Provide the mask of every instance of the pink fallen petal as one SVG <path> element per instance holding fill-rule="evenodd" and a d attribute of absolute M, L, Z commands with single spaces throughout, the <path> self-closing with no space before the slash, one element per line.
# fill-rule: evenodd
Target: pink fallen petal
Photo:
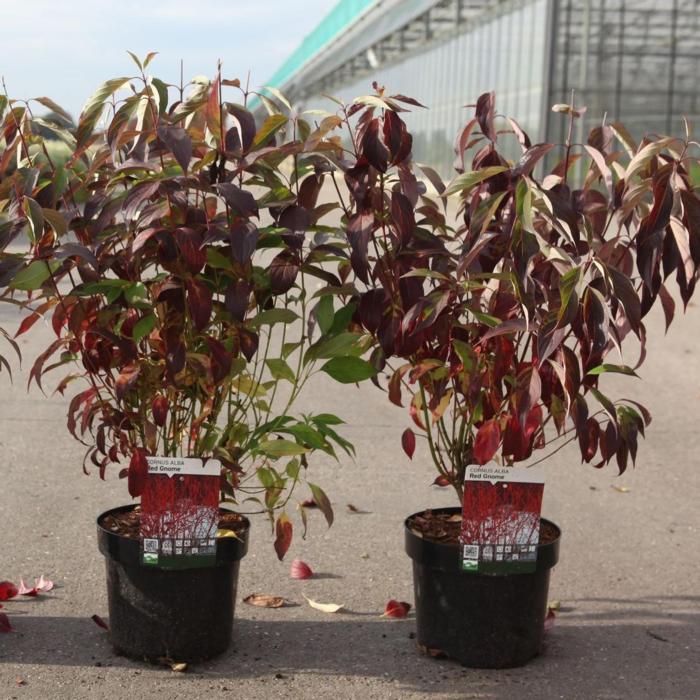
<path fill-rule="evenodd" d="M 547 633 L 551 630 L 554 625 L 555 617 L 556 617 L 553 609 L 549 608 L 544 622 L 544 632 Z"/>
<path fill-rule="evenodd" d="M 35 590 L 42 592 L 47 592 L 51 591 L 54 587 L 54 582 L 48 579 L 47 580 L 42 574 L 39 579 L 35 579 Z"/>
<path fill-rule="evenodd" d="M 99 615 L 95 614 L 91 616 L 91 618 L 95 623 L 98 626 L 108 631 L 109 629 L 108 625 L 106 623 Z"/>
<path fill-rule="evenodd" d="M 292 579 L 303 580 L 308 579 L 313 577 L 313 571 L 306 563 L 298 559 L 294 559 L 291 565 L 290 576 Z"/>
<path fill-rule="evenodd" d="M 411 604 L 401 601 L 390 599 L 387 603 L 382 617 L 387 617 L 397 619 L 406 618 L 411 608 Z"/>
<path fill-rule="evenodd" d="M 32 596 L 36 596 L 38 592 L 36 588 L 29 588 L 25 583 L 21 577 L 20 582 L 18 590 L 18 595 Z"/>
<path fill-rule="evenodd" d="M 9 581 L 2 581 L 0 584 L 0 600 L 8 600 L 15 597 L 18 593 L 18 589 L 14 584 Z"/>
<path fill-rule="evenodd" d="M 4 613 L 0 613 L 0 633 L 8 633 L 14 630 L 13 629 L 10 623 L 8 616 Z"/>

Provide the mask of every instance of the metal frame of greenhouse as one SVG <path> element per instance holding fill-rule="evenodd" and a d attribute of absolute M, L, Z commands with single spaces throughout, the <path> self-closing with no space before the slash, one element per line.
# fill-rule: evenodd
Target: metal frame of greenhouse
<path fill-rule="evenodd" d="M 480 93 L 495 90 L 498 112 L 515 117 L 534 140 L 563 140 L 564 119 L 550 113 L 551 104 L 570 101 L 573 89 L 577 105 L 586 104 L 586 114 L 579 124 L 580 136 L 602 121 L 622 120 L 638 138 L 644 131 L 683 133 L 682 116 L 692 123 L 700 116 L 697 76 L 700 72 L 700 0 L 341 0 L 269 82 L 301 108 L 334 108 L 327 94 L 347 101 L 371 92 L 374 79 L 390 93 L 408 94 L 430 107 L 426 110 L 416 110 L 406 117 L 414 136 L 414 156 L 449 173 L 453 138 L 470 113 L 465 105 L 473 104 Z"/>

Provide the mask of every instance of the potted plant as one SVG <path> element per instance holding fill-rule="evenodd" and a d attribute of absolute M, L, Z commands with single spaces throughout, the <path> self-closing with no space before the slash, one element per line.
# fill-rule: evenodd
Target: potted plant
<path fill-rule="evenodd" d="M 175 86 L 146 75 L 152 54 L 142 61 L 134 56 L 139 74 L 107 81 L 85 105 L 75 132 L 54 128 L 71 150 L 65 164 L 57 165 L 43 147 L 29 104 L 14 103 L 12 119 L 21 124 L 22 141 L 6 138 L 5 159 L 17 154 L 21 167 L 39 170 L 43 191 L 52 195 L 41 207 L 25 188 L 21 196 L 23 229 L 30 232 L 30 248 L 9 280 L 9 291 L 30 309 L 17 334 L 25 333 L 41 316 L 48 319 L 57 337 L 34 362 L 29 377 L 41 388 L 47 374 L 59 368 L 70 371 L 57 384 L 61 395 L 79 385 L 68 406 L 68 429 L 86 448 L 84 470 L 94 465 L 103 479 L 112 465 L 117 465 L 132 497 L 139 497 L 146 482 L 149 456 L 218 459 L 222 502 L 268 514 L 276 535 L 274 547 L 281 560 L 291 543 L 293 527 L 287 510 L 295 485 L 304 480 L 330 525 L 334 515 L 324 490 L 306 477 L 307 457 L 316 450 L 335 458 L 337 447 L 349 453 L 353 447 L 335 431 L 341 420 L 331 414 L 295 415 L 290 409 L 312 373 L 321 370 L 342 382 L 355 382 L 376 372 L 363 358 L 362 336 L 345 331 L 355 307 L 335 303 L 343 284 L 332 269 L 344 254 L 320 219 L 334 208 L 316 201 L 328 168 L 316 152 L 320 135 L 299 115 L 281 113 L 285 98 L 264 99 L 272 113 L 258 128 L 246 106 L 250 91 L 220 75 Z M 117 650 L 132 657 L 186 661 L 207 658 L 224 651 L 230 639 L 238 566 L 247 549 L 249 522 L 242 514 L 221 510 L 221 526 L 230 537 L 216 539 L 216 563 L 208 567 L 173 570 L 140 564 L 138 507 L 128 506 L 105 512 L 98 519 L 98 546 L 107 559 L 111 641 Z M 241 103 L 224 101 L 223 92 L 230 89 L 241 93 Z M 319 279 L 323 286 L 313 297 L 304 281 Z M 107 107 L 109 113 L 103 128 L 96 128 Z M 305 531 L 306 513 L 300 503 L 298 508 Z M 198 605 L 190 603 L 196 589 Z"/>
<path fill-rule="evenodd" d="M 579 446 L 582 460 L 599 469 L 614 460 L 621 473 L 636 457 L 638 440 L 651 420 L 647 410 L 631 399 L 614 400 L 604 393 L 605 374 L 633 375 L 643 359 L 646 333 L 643 318 L 658 299 L 670 324 L 675 306 L 667 285 L 673 274 L 685 305 L 693 294 L 700 257 L 700 202 L 691 180 L 690 140 L 647 135 L 638 145 L 621 124 L 600 125 L 583 145 L 571 142 L 574 122 L 581 112 L 571 104 L 553 107 L 570 121 L 566 144 L 532 144 L 517 122 L 496 116 L 493 93 L 480 96 L 472 118 L 455 140 L 457 176 L 447 186 L 433 169 L 419 166 L 439 197 L 427 197 L 425 184 L 417 179 L 410 160 L 411 137 L 399 114 L 413 100 L 378 89 L 375 95 L 359 99 L 339 114 L 352 135 L 353 152 L 340 162 L 350 194 L 344 221 L 357 291 L 356 322 L 375 338 L 374 364 L 388 373 L 387 395 L 394 404 L 408 403 L 413 426 L 402 434 L 403 449 L 412 458 L 418 437 L 424 440 L 437 473 L 435 484 L 454 489 L 454 506 L 412 514 L 405 522 L 406 551 L 413 560 L 418 645 L 475 667 L 505 667 L 521 665 L 540 652 L 546 611 L 549 570 L 557 562 L 560 530 L 543 519 L 535 572 L 494 576 L 461 572 L 459 542 L 466 473 L 471 465 L 535 465 L 572 441 Z M 499 121 L 513 135 L 522 155 L 511 161 L 500 149 Z M 617 356 L 630 337 L 641 343 L 641 354 L 634 368 Z M 545 155 L 554 163 L 552 170 L 543 170 Z M 457 197 L 458 210 L 452 215 L 452 198 Z"/>

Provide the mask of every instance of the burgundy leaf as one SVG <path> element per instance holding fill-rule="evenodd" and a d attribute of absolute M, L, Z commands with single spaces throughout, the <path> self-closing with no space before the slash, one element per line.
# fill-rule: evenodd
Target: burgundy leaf
<path fill-rule="evenodd" d="M 152 402 L 152 410 L 154 422 L 157 426 L 162 427 L 165 425 L 169 408 L 169 401 L 165 395 L 157 395 Z"/>
<path fill-rule="evenodd" d="M 286 293 L 294 285 L 300 265 L 295 256 L 289 251 L 284 250 L 273 259 L 270 265 L 269 270 L 271 285 L 271 290 L 273 295 L 278 295 Z"/>
<path fill-rule="evenodd" d="M 189 136 L 184 128 L 176 126 L 161 123 L 157 128 L 157 133 L 159 138 L 173 155 L 180 166 L 185 173 L 187 172 L 192 155 L 192 144 Z"/>
<path fill-rule="evenodd" d="M 13 631 L 13 628 L 10 623 L 8 616 L 4 613 L 0 613 L 0 633 L 8 633 Z"/>
<path fill-rule="evenodd" d="M 105 630 L 109 631 L 109 627 L 108 626 L 102 617 L 96 614 L 95 614 L 91 616 L 91 618 L 96 625 L 101 628 Z"/>
<path fill-rule="evenodd" d="M 313 577 L 313 571 L 306 563 L 298 559 L 294 559 L 291 565 L 290 574 L 290 578 L 298 580 L 305 580 Z"/>
<path fill-rule="evenodd" d="M 275 528 L 276 538 L 274 544 L 274 548 L 280 561 L 282 560 L 290 547 L 293 535 L 293 528 L 291 522 L 284 512 L 278 516 Z"/>
<path fill-rule="evenodd" d="M 482 132 L 489 140 L 496 141 L 496 131 L 494 126 L 495 104 L 495 92 L 489 92 L 481 95 L 478 99 L 476 105 L 476 117 Z"/>
<path fill-rule="evenodd" d="M 416 225 L 413 209 L 410 202 L 406 196 L 399 192 L 392 192 L 391 209 L 392 217 L 400 238 L 404 244 L 408 243 L 413 235 Z"/>
<path fill-rule="evenodd" d="M 116 395 L 118 399 L 123 400 L 127 393 L 134 388 L 140 375 L 140 368 L 138 364 L 132 363 L 124 368 L 118 376 L 115 383 Z"/>
<path fill-rule="evenodd" d="M 146 451 L 142 448 L 134 448 L 129 465 L 128 480 L 128 490 L 130 495 L 134 498 L 140 496 L 144 489 L 148 471 L 148 465 L 146 457 Z"/>
<path fill-rule="evenodd" d="M 379 120 L 375 118 L 368 123 L 363 134 L 360 146 L 361 152 L 375 169 L 382 173 L 387 172 L 388 160 L 388 152 L 386 147 L 379 137 Z"/>
<path fill-rule="evenodd" d="M 477 433 L 474 445 L 474 457 L 478 464 L 483 465 L 490 461 L 493 457 L 498 449 L 501 437 L 501 431 L 499 423 L 496 419 L 490 419 L 482 424 Z"/>
<path fill-rule="evenodd" d="M 414 433 L 409 427 L 403 432 L 401 440 L 404 451 L 411 460 L 415 451 L 416 443 L 416 438 Z"/>
<path fill-rule="evenodd" d="M 213 300 L 212 293 L 208 286 L 202 281 L 196 280 L 189 280 L 187 283 L 187 303 L 190 314 L 196 329 L 200 331 L 206 327 L 210 320 L 212 312 Z"/>
<path fill-rule="evenodd" d="M 221 183 L 215 187 L 223 197 L 229 206 L 240 216 L 246 218 L 258 215 L 258 205 L 253 195 L 248 191 L 242 189 L 231 183 Z"/>
<path fill-rule="evenodd" d="M 249 363 L 252 360 L 258 348 L 259 342 L 259 336 L 255 333 L 251 332 L 246 329 L 240 329 L 239 334 L 239 340 L 241 352 Z"/>

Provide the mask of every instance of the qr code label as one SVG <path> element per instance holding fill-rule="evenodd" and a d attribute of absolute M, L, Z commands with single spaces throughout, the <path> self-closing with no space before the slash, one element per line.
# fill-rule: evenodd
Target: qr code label
<path fill-rule="evenodd" d="M 466 560 L 479 560 L 479 549 L 480 549 L 478 545 L 463 545 L 463 558 Z"/>
<path fill-rule="evenodd" d="M 143 540 L 143 551 L 147 553 L 158 553 L 158 539 L 147 539 L 149 538 Z"/>

